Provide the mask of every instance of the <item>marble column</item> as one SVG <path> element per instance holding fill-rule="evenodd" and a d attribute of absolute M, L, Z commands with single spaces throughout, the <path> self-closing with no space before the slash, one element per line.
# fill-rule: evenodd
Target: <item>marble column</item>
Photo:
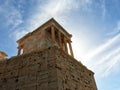
<path fill-rule="evenodd" d="M 54 46 L 55 42 L 55 31 L 53 26 L 51 26 L 51 30 L 52 38 L 52 46 Z"/>
<path fill-rule="evenodd" d="M 61 32 L 58 32 L 58 35 L 60 48 L 62 48 L 62 43 L 61 36 Z"/>
<path fill-rule="evenodd" d="M 66 37 L 64 37 L 64 42 L 65 48 L 65 52 L 68 53 L 67 42 Z"/>
<path fill-rule="evenodd" d="M 68 43 L 69 45 L 70 53 L 73 58 L 74 56 L 72 48 L 70 40 Z"/>
<path fill-rule="evenodd" d="M 18 48 L 18 55 L 22 54 L 21 53 L 21 48 Z"/>

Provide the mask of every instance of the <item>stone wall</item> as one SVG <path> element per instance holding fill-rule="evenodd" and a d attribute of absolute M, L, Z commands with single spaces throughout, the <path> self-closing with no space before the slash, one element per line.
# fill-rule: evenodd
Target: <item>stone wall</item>
<path fill-rule="evenodd" d="M 72 57 L 71 57 L 68 55 L 62 52 L 57 51 L 56 54 L 57 70 L 58 84 L 59 90 L 97 90 L 96 84 L 94 78 L 94 73 L 86 68 L 86 67 Z"/>
<path fill-rule="evenodd" d="M 96 85 L 94 79 L 93 72 L 92 72 L 89 70 L 79 62 L 70 56 L 66 54 L 61 50 L 56 47 L 51 47 L 53 48 L 49 48 L 43 51 L 38 51 L 27 54 L 14 57 L 11 58 L 7 60 L 0 61 L 0 90 L 97 90 L 96 87 Z"/>

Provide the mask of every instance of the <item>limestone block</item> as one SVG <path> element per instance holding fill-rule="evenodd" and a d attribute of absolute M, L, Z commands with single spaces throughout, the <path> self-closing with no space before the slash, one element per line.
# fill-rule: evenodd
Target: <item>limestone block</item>
<path fill-rule="evenodd" d="M 37 82 L 40 83 L 44 83 L 48 82 L 48 71 L 41 71 L 43 72 L 38 72 L 37 75 Z"/>
<path fill-rule="evenodd" d="M 36 90 L 37 86 L 36 88 L 36 85 L 29 85 L 25 87 L 23 87 L 20 89 L 18 90 Z"/>
<path fill-rule="evenodd" d="M 37 87 L 37 90 L 49 90 L 48 85 L 48 83 L 39 83 Z"/>
<path fill-rule="evenodd" d="M 29 74 L 28 68 L 27 67 L 23 67 L 25 68 L 19 69 L 19 76 L 21 76 Z"/>

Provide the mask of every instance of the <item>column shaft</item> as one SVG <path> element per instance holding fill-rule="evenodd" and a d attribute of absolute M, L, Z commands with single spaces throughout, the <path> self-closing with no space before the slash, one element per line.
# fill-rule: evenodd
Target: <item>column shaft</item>
<path fill-rule="evenodd" d="M 58 35 L 60 48 L 62 48 L 62 45 L 61 34 L 62 33 L 58 32 Z"/>
<path fill-rule="evenodd" d="M 18 55 L 22 54 L 21 53 L 21 49 L 19 47 L 18 49 Z"/>
<path fill-rule="evenodd" d="M 70 41 L 69 43 L 70 53 L 73 58 L 74 56 L 72 48 Z"/>
<path fill-rule="evenodd" d="M 52 40 L 52 45 L 56 44 L 55 43 L 55 31 L 53 25 L 51 28 Z"/>
<path fill-rule="evenodd" d="M 64 38 L 64 42 L 65 48 L 65 52 L 68 53 L 67 43 L 66 38 L 65 36 Z"/>

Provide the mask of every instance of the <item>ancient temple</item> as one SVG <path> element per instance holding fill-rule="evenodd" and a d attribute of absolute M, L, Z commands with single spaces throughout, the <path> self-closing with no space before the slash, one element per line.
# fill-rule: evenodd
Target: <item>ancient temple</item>
<path fill-rule="evenodd" d="M 94 73 L 85 66 L 79 61 L 74 58 L 73 52 L 71 44 L 71 39 L 72 35 L 68 33 L 65 29 L 52 18 L 44 24 L 32 32 L 29 33 L 17 41 L 18 45 L 18 55 L 10 58 L 8 59 L 4 59 L 0 60 L 0 90 L 97 90 L 97 88 L 94 77 Z M 7 56 L 4 52 L 0 52 L 0 57 L 4 58 Z"/>
<path fill-rule="evenodd" d="M 52 47 L 53 46 L 57 46 L 57 47 L 62 49 L 62 50 L 68 54 L 69 54 L 73 57 L 74 57 L 72 48 L 71 43 L 71 39 L 72 35 L 70 34 L 60 25 L 52 18 L 53 19 L 51 19 L 35 30 L 34 31 L 29 33 L 17 41 L 18 45 L 18 55 L 23 54 L 29 53 L 29 52 L 37 50 L 42 50 L 46 48 Z"/>

